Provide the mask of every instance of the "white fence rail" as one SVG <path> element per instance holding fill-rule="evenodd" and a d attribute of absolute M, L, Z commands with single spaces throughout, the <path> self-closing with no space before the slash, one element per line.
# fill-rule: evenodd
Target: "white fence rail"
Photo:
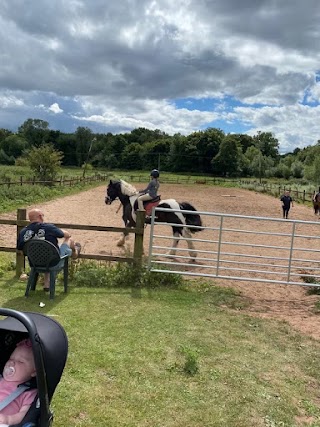
<path fill-rule="evenodd" d="M 289 220 L 262 217 L 246 216 L 207 212 L 197 212 L 201 215 L 204 225 L 203 231 L 192 234 L 192 239 L 195 249 L 188 249 L 186 244 L 187 238 L 181 238 L 176 254 L 168 255 L 174 239 L 170 227 L 166 224 L 156 222 L 157 211 L 164 211 L 169 209 L 154 208 L 152 216 L 148 262 L 148 268 L 152 271 L 175 273 L 187 275 L 247 281 L 310 286 L 320 286 L 320 222 L 311 221 Z M 194 213 L 189 210 L 183 213 Z"/>

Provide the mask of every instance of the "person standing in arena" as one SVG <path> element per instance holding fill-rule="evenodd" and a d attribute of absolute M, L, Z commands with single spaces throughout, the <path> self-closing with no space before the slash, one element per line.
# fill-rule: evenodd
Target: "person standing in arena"
<path fill-rule="evenodd" d="M 289 190 L 285 190 L 284 194 L 280 197 L 280 200 L 282 203 L 283 217 L 284 219 L 288 219 L 288 214 L 291 207 L 293 207 L 293 200 L 291 196 L 290 197 L 290 192 Z"/>

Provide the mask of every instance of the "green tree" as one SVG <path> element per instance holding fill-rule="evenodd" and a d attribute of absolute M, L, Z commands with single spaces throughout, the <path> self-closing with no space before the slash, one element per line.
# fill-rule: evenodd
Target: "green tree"
<path fill-rule="evenodd" d="M 20 136 L 24 137 L 28 142 L 29 146 L 34 146 L 38 147 L 44 144 L 49 142 L 50 131 L 49 130 L 49 123 L 46 121 L 38 119 L 33 119 L 29 118 L 18 128 L 18 132 Z"/>
<path fill-rule="evenodd" d="M 250 146 L 245 153 L 245 157 L 249 162 L 249 167 L 250 175 L 254 176 L 260 179 L 266 176 L 270 176 L 273 167 L 275 162 L 273 158 L 263 155 L 262 151 L 258 147 L 254 146 Z"/>
<path fill-rule="evenodd" d="M 188 141 L 187 137 L 183 136 L 179 134 L 175 134 L 172 138 L 168 158 L 168 164 L 171 171 L 176 172 L 192 172 L 198 170 L 198 153 L 195 141 Z"/>
<path fill-rule="evenodd" d="M 240 154 L 241 148 L 239 148 L 236 137 L 233 135 L 228 135 L 222 142 L 218 153 L 212 160 L 213 173 L 218 175 L 225 176 L 238 176 L 241 172 Z"/>
<path fill-rule="evenodd" d="M 75 133 L 76 145 L 76 153 L 75 151 L 77 162 L 77 166 L 82 166 L 86 161 L 88 153 L 93 137 L 92 130 L 86 127 L 78 127 Z"/>
<path fill-rule="evenodd" d="M 170 148 L 170 143 L 168 139 L 162 139 L 158 141 L 149 142 L 144 144 L 141 149 L 141 153 L 143 164 L 144 169 L 149 169 L 151 170 L 155 168 L 159 169 L 166 170 L 167 165 L 167 161 Z"/>
<path fill-rule="evenodd" d="M 15 163 L 15 159 L 11 156 L 11 157 L 7 155 L 3 149 L 0 149 L 0 164 L 13 165 Z"/>
<path fill-rule="evenodd" d="M 13 134 L 13 132 L 9 130 L 2 128 L 0 130 L 0 142 L 6 139 L 8 136 Z"/>
<path fill-rule="evenodd" d="M 5 152 L 7 156 L 11 156 L 16 159 L 17 158 L 22 155 L 23 151 L 27 148 L 28 144 L 28 143 L 25 138 L 22 137 L 18 134 L 13 134 L 8 136 L 4 139 L 5 140 L 0 141 L 0 149 L 1 149 Z"/>
<path fill-rule="evenodd" d="M 26 152 L 26 158 L 30 168 L 34 173 L 36 177 L 41 181 L 51 181 L 55 179 L 60 169 L 61 164 L 63 156 L 63 153 L 55 150 L 51 144 L 46 144 L 39 147 L 33 147 Z"/>
<path fill-rule="evenodd" d="M 66 166 L 77 166 L 77 159 L 75 154 L 76 150 L 76 138 L 75 134 L 60 133 L 54 145 L 55 150 L 60 151 L 63 153 L 63 165 Z"/>
<path fill-rule="evenodd" d="M 119 159 L 117 155 L 115 154 L 109 154 L 104 157 L 106 158 L 101 158 L 99 163 L 108 169 L 112 170 L 113 169 L 117 169 L 119 166 Z"/>
<path fill-rule="evenodd" d="M 135 170 L 143 169 L 143 166 L 141 160 L 141 145 L 137 143 L 132 143 L 128 145 L 127 145 L 122 154 L 121 161 L 121 165 L 124 169 L 128 170 L 132 170 L 137 169 Z"/>
<path fill-rule="evenodd" d="M 258 134 L 253 137 L 254 142 L 256 147 L 259 148 L 263 155 L 263 156 L 270 157 L 274 158 L 274 159 L 278 158 L 279 154 L 279 143 L 277 139 L 275 138 L 271 132 L 260 132 L 259 130 Z"/>
<path fill-rule="evenodd" d="M 203 173 L 212 173 L 212 166 L 211 162 L 212 158 L 218 154 L 221 143 L 225 137 L 223 130 L 212 128 L 210 128 L 204 131 L 195 132 L 188 136 L 187 139 L 193 142 L 195 146 L 197 151 L 198 165 L 198 172 Z M 197 159 L 193 159 L 193 163 L 195 163 Z"/>
<path fill-rule="evenodd" d="M 250 147 L 256 144 L 255 143 L 253 137 L 250 136 L 245 134 L 235 134 L 235 138 L 236 136 L 242 148 L 242 152 L 245 153 L 249 147 Z"/>
<path fill-rule="evenodd" d="M 166 134 L 158 129 L 154 130 L 147 129 L 147 128 L 140 127 L 133 130 L 128 134 L 126 134 L 126 137 L 128 144 L 137 143 L 141 144 L 142 145 L 148 142 L 150 142 L 161 139 L 166 137 Z"/>
<path fill-rule="evenodd" d="M 293 177 L 298 179 L 302 178 L 304 174 L 304 170 L 303 163 L 299 161 L 294 161 L 291 165 L 291 173 Z"/>
<path fill-rule="evenodd" d="M 95 145 L 98 151 L 95 155 L 95 159 L 97 162 L 97 166 L 106 167 L 110 169 L 114 169 L 120 167 L 122 163 L 122 155 L 124 150 L 127 145 L 127 142 L 124 136 L 120 134 L 118 135 L 113 135 L 109 133 L 98 138 L 98 142 Z M 126 167 L 124 164 L 124 168 Z"/>

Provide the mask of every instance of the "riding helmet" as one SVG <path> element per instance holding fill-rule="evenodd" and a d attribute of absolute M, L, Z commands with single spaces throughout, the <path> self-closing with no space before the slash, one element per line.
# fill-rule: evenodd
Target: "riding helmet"
<path fill-rule="evenodd" d="M 152 176 L 154 178 L 158 178 L 159 176 L 160 175 L 158 170 L 156 169 L 155 169 L 151 171 L 150 176 Z"/>

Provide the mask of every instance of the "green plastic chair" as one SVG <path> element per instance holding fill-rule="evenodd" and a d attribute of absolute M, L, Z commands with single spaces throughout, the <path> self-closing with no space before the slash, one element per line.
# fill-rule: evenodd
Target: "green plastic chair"
<path fill-rule="evenodd" d="M 32 239 L 24 244 L 23 251 L 24 255 L 28 258 L 31 269 L 25 292 L 25 296 L 28 297 L 30 289 L 35 291 L 39 273 L 50 273 L 50 299 L 54 299 L 55 293 L 55 286 L 57 274 L 62 270 L 64 275 L 64 292 L 67 293 L 68 283 L 68 260 L 69 256 L 67 255 L 61 257 L 58 248 L 53 244 L 46 240 Z M 60 262 L 64 259 L 64 263 Z"/>

